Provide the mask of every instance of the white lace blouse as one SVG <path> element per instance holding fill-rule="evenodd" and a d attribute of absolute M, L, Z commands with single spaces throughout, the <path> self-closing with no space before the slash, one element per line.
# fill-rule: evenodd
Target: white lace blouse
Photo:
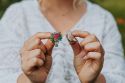
<path fill-rule="evenodd" d="M 16 3 L 9 7 L 4 15 L 0 21 L 0 83 L 16 83 L 16 81 L 18 77 L 22 72 L 20 64 L 20 58 L 19 51 L 20 49 L 23 45 L 24 41 L 28 39 L 31 36 L 38 32 L 55 32 L 55 30 L 53 27 L 42 14 L 40 11 L 39 7 L 38 2 L 37 0 L 25 0 L 18 3 Z M 123 50 L 121 44 L 121 37 L 117 28 L 117 26 L 114 20 L 114 19 L 110 13 L 99 6 L 95 4 L 91 3 L 87 1 L 87 11 L 85 15 L 72 27 L 71 31 L 76 30 L 80 30 L 87 31 L 97 36 L 101 42 L 104 48 L 106 53 L 105 56 L 104 66 L 102 70 L 102 73 L 104 74 L 107 83 L 125 83 L 125 65 L 124 61 Z M 73 52 L 65 36 L 64 36 L 62 41 L 60 42 L 58 47 L 54 47 L 52 57 L 53 55 L 53 64 L 50 72 L 48 76 L 47 83 L 80 83 L 80 82 L 74 68 L 73 63 Z M 80 41 L 83 39 L 77 39 Z"/>

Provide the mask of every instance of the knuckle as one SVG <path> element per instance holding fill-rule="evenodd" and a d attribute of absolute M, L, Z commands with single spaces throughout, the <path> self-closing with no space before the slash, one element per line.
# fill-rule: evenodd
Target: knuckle
<path fill-rule="evenodd" d="M 37 58 L 34 58 L 32 61 L 33 65 L 36 65 L 37 63 Z"/>
<path fill-rule="evenodd" d="M 100 57 L 103 55 L 101 53 L 97 53 L 97 56 Z"/>
<path fill-rule="evenodd" d="M 83 46 L 85 50 L 88 50 L 89 49 L 89 45 L 87 44 L 84 46 Z"/>
<path fill-rule="evenodd" d="M 92 52 L 89 52 L 88 55 L 92 55 Z"/>
<path fill-rule="evenodd" d="M 27 67 L 28 66 L 22 65 L 21 67 L 24 73 L 28 76 L 32 75 L 31 74 L 31 73 Z"/>
<path fill-rule="evenodd" d="M 21 53 L 22 57 L 26 55 L 27 56 L 28 55 L 27 51 L 22 51 Z"/>
<path fill-rule="evenodd" d="M 95 37 L 97 36 L 93 34 L 89 36 L 94 40 L 98 38 Z"/>
<path fill-rule="evenodd" d="M 31 71 L 27 71 L 24 73 L 28 76 L 29 76 L 33 73 Z"/>
<path fill-rule="evenodd" d="M 37 38 L 35 38 L 35 43 L 38 44 L 40 43 L 40 40 Z"/>
<path fill-rule="evenodd" d="M 88 47 L 88 45 L 85 45 L 84 48 L 87 49 Z"/>
<path fill-rule="evenodd" d="M 41 50 L 40 49 L 36 49 L 36 52 L 38 55 L 41 54 Z"/>
<path fill-rule="evenodd" d="M 23 51 L 21 51 L 20 53 L 21 59 L 24 55 L 25 57 L 25 52 Z"/>
<path fill-rule="evenodd" d="M 102 54 L 101 53 L 97 53 L 98 58 L 99 60 L 102 56 Z"/>
<path fill-rule="evenodd" d="M 96 42 L 97 49 L 98 48 L 102 47 L 100 46 L 102 45 L 98 42 Z"/>

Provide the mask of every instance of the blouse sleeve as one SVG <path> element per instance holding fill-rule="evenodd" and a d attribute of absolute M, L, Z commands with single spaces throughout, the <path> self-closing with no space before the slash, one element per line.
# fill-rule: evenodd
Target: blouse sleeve
<path fill-rule="evenodd" d="M 121 36 L 118 30 L 118 28 L 114 19 L 112 15 L 108 13 L 108 15 L 106 15 L 105 28 L 103 36 L 103 45 L 105 52 L 105 57 L 104 66 L 102 72 L 106 79 L 106 83 L 125 83 L 125 66 L 123 50 L 121 40 Z"/>
<path fill-rule="evenodd" d="M 22 24 L 22 15 L 20 7 L 21 6 L 17 3 L 9 7 L 3 17 L 0 21 L 0 83 L 17 83 L 17 79 L 20 74 L 22 71 L 21 72 L 20 62 L 20 58 L 19 51 L 21 47 L 23 37 L 23 33 L 21 33 L 21 29 L 19 29 L 23 27 Z"/>

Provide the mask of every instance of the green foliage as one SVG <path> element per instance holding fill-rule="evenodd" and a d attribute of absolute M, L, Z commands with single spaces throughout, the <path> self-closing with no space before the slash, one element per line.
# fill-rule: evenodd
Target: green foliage
<path fill-rule="evenodd" d="M 125 18 L 125 11 L 124 13 L 125 9 L 125 4 L 124 6 L 125 0 L 93 0 L 94 2 L 100 4 L 100 5 L 113 13 L 115 17 L 121 17 Z"/>
<path fill-rule="evenodd" d="M 20 1 L 21 0 L 0 0 L 0 18 L 2 16 L 7 7 L 11 4 L 15 2 Z"/>

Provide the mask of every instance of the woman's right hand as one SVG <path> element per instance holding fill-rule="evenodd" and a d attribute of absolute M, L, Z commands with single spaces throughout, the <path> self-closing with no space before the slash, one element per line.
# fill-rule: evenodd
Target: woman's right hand
<path fill-rule="evenodd" d="M 23 48 L 21 50 L 21 63 L 22 69 L 24 73 L 24 74 L 31 82 L 32 83 L 45 83 L 45 81 L 47 77 L 51 67 L 52 63 L 52 55 L 51 57 L 53 46 L 54 48 L 54 45 L 50 40 L 51 33 L 47 32 L 40 32 L 42 33 L 38 33 L 33 36 L 27 40 L 24 44 Z M 46 43 L 44 45 L 41 40 L 43 39 L 48 39 Z"/>

